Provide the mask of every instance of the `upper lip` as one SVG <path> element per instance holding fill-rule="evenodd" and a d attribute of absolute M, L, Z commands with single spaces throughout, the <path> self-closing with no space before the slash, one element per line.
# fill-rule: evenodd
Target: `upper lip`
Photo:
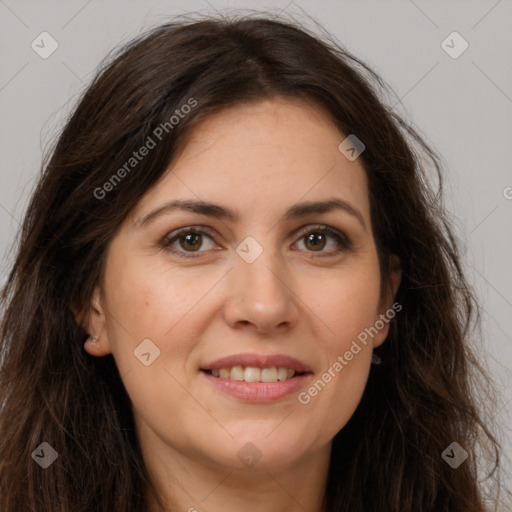
<path fill-rule="evenodd" d="M 311 372 L 311 368 L 304 363 L 292 357 L 283 354 L 267 355 L 248 353 L 242 353 L 228 356 L 218 359 L 201 367 L 202 370 L 219 370 L 223 368 L 231 368 L 235 366 L 263 368 L 279 367 L 283 367 L 294 370 L 300 373 L 306 373 Z"/>

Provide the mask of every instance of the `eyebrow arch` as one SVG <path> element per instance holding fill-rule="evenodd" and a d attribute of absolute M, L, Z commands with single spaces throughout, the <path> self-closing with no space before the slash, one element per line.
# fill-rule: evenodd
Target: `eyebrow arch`
<path fill-rule="evenodd" d="M 178 210 L 191 212 L 216 218 L 236 222 L 239 218 L 239 214 L 233 209 L 212 203 L 198 200 L 172 200 L 157 208 L 151 211 L 143 217 L 136 220 L 134 224 L 136 228 L 141 228 L 148 225 L 162 215 Z M 299 203 L 291 206 L 284 214 L 283 219 L 288 220 L 302 217 L 313 214 L 321 214 L 330 212 L 334 210 L 342 210 L 348 213 L 357 219 L 366 231 L 366 224 L 363 216 L 359 210 L 346 201 L 338 198 L 333 198 L 325 201 L 315 201 Z"/>

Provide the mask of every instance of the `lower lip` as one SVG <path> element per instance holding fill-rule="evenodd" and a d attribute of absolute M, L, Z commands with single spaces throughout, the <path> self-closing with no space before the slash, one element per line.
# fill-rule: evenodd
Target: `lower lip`
<path fill-rule="evenodd" d="M 312 374 L 299 375 L 286 380 L 269 383 L 255 382 L 253 383 L 215 377 L 203 371 L 199 372 L 219 390 L 242 401 L 251 402 L 273 402 L 299 391 L 304 386 L 306 381 Z"/>

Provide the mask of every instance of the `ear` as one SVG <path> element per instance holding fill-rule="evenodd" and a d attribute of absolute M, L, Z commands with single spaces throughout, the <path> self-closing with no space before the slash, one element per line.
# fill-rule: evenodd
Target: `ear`
<path fill-rule="evenodd" d="M 104 307 L 102 304 L 102 296 L 100 287 L 96 286 L 93 293 L 88 309 L 82 316 L 82 326 L 90 336 L 83 345 L 86 352 L 93 356 L 101 357 L 111 353 L 111 349 L 109 340 Z"/>
<path fill-rule="evenodd" d="M 402 305 L 395 303 L 394 299 L 398 290 L 401 280 L 402 272 L 399 258 L 395 255 L 391 255 L 390 262 L 390 278 L 389 283 L 381 299 L 379 307 L 379 315 L 376 319 L 375 327 L 378 329 L 378 333 L 373 337 L 373 348 L 380 346 L 384 342 L 388 335 L 390 322 L 402 308 Z"/>

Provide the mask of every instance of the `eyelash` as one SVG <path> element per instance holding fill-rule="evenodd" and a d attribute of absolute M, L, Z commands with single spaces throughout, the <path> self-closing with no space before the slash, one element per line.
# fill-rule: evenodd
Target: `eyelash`
<path fill-rule="evenodd" d="M 162 248 L 183 258 L 195 258 L 199 257 L 200 253 L 206 251 L 190 251 L 178 250 L 170 247 L 173 243 L 188 234 L 205 235 L 212 239 L 214 235 L 213 231 L 204 227 L 198 227 L 190 226 L 166 235 L 162 241 Z M 314 257 L 331 257 L 338 254 L 344 250 L 352 250 L 352 243 L 347 237 L 336 229 L 326 225 L 319 225 L 318 227 L 314 226 L 310 227 L 306 231 L 302 231 L 298 240 L 302 240 L 305 236 L 313 233 L 330 235 L 337 242 L 339 249 L 332 251 L 320 251 Z M 314 253 L 317 251 L 306 251 Z"/>

